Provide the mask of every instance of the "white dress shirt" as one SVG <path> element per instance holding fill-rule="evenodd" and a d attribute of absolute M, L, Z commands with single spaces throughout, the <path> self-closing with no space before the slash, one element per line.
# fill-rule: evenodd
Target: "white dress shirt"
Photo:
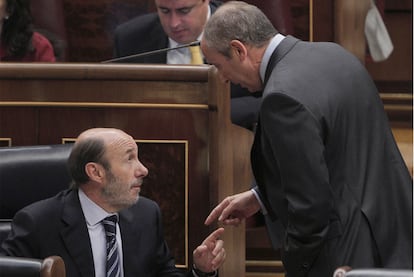
<path fill-rule="evenodd" d="M 90 199 L 86 195 L 80 188 L 78 193 L 82 210 L 86 221 L 90 239 L 92 249 L 93 259 L 95 271 L 95 276 L 100 277 L 106 277 L 106 238 L 105 231 L 103 225 L 101 221 L 108 216 L 113 215 L 108 213 L 96 204 Z M 122 243 L 120 231 L 119 224 L 117 224 L 116 229 L 116 235 L 118 247 L 119 257 L 120 277 L 124 277 L 123 270 L 123 266 Z"/>
<path fill-rule="evenodd" d="M 280 43 L 285 37 L 285 36 L 281 34 L 278 34 L 272 38 L 267 48 L 266 49 L 261 62 L 260 69 L 260 76 L 262 80 L 262 82 L 264 82 L 266 70 L 267 66 L 274 51 Z"/>

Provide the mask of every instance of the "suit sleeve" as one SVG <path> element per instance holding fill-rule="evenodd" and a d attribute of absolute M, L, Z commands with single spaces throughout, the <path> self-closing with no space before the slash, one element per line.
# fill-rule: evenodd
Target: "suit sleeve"
<path fill-rule="evenodd" d="M 38 258 L 40 254 L 35 251 L 39 248 L 38 245 L 33 245 L 37 242 L 42 240 L 34 237 L 36 226 L 35 222 L 29 214 L 22 210 L 16 214 L 13 220 L 12 225 L 12 229 L 8 237 L 2 244 L 0 250 L 1 254 L 9 256 L 21 257 Z"/>
<path fill-rule="evenodd" d="M 286 235 L 281 255 L 289 276 L 305 276 L 318 254 L 327 235 L 329 228 L 330 215 L 333 209 L 328 170 L 324 156 L 323 129 L 321 124 L 311 112 L 300 103 L 283 94 L 274 93 L 266 96 L 263 102 L 261 112 L 261 121 L 263 135 L 270 145 L 267 155 L 271 157 L 273 169 L 279 171 L 283 200 L 286 204 L 287 217 Z M 269 199 L 270 205 L 273 199 Z"/>

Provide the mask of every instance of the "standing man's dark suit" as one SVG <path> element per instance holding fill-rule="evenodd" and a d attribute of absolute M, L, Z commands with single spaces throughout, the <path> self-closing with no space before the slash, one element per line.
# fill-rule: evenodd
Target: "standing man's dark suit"
<path fill-rule="evenodd" d="M 65 263 L 67 277 L 91 277 L 95 276 L 94 264 L 89 236 L 86 222 L 81 208 L 77 190 L 67 190 L 54 197 L 38 202 L 27 207 L 17 213 L 13 221 L 12 234 L 2 245 L 0 252 L 8 255 L 41 258 L 53 255 L 58 255 L 62 257 Z M 140 196 L 139 202 L 127 209 L 119 212 L 119 221 L 122 239 L 124 277 L 131 277 L 143 276 L 148 277 L 176 277 L 185 275 L 177 269 L 164 240 L 159 206 L 154 202 L 144 197 Z M 190 272 L 187 276 L 193 276 Z"/>
<path fill-rule="evenodd" d="M 270 220 L 280 220 L 281 228 L 270 228 L 270 233 L 280 235 L 283 262 L 289 277 L 312 276 L 318 277 L 331 276 L 336 267 L 346 265 L 357 268 L 362 267 L 412 268 L 413 252 L 412 180 L 395 142 L 380 98 L 374 83 L 362 64 L 353 56 L 334 43 L 314 43 L 304 42 L 288 36 L 278 45 L 267 67 L 262 106 L 259 115 L 259 120 L 251 155 L 254 174 L 263 203 L 267 209 Z"/>
<path fill-rule="evenodd" d="M 140 16 L 118 26 L 115 31 L 114 42 L 114 56 L 118 58 L 160 49 L 168 48 L 168 37 L 161 24 L 157 13 L 152 13 Z M 261 103 L 260 92 L 253 94 L 249 92 L 245 89 L 237 85 L 231 84 L 231 116 L 232 122 L 243 127 L 250 129 L 254 126 L 257 121 L 257 114 Z M 136 63 L 152 63 L 167 64 L 167 52 L 158 54 L 124 60 L 121 62 Z M 212 14 L 221 3 L 217 1 L 210 1 L 210 7 Z"/>

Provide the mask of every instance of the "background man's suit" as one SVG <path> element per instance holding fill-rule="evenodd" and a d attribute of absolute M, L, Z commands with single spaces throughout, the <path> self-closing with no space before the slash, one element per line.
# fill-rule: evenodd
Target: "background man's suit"
<path fill-rule="evenodd" d="M 375 85 L 365 69 L 356 58 L 334 43 L 304 43 L 288 35 L 275 50 L 267 68 L 263 100 L 252 152 L 253 171 L 265 206 L 268 210 L 270 220 L 279 220 L 281 224 L 274 224 L 268 229 L 272 235 L 278 234 L 281 242 L 282 258 L 289 277 L 312 276 L 318 277 L 331 276 L 336 267 L 346 265 L 353 267 L 381 266 L 395 268 L 412 268 L 413 235 L 412 230 L 412 180 L 392 135 L 384 109 Z"/>
<path fill-rule="evenodd" d="M 18 212 L 13 221 L 11 237 L 3 243 L 0 252 L 13 256 L 20 256 L 38 258 L 43 258 L 53 255 L 58 255 L 62 257 L 65 263 L 67 277 L 95 277 L 94 265 L 90 241 L 87 227 L 80 203 L 77 190 L 67 190 L 51 198 L 33 204 Z M 186 276 L 175 267 L 174 260 L 170 254 L 164 239 L 160 211 L 156 203 L 144 197 L 140 196 L 138 203 L 119 213 L 119 222 L 122 240 L 124 276 L 129 277 L 143 276 L 148 277 L 179 277 Z M 187 276 L 193 276 L 189 272 Z"/>
<path fill-rule="evenodd" d="M 114 44 L 114 57 L 123 57 L 155 50 L 168 48 L 168 37 L 164 31 L 161 24 L 157 13 L 151 13 L 145 15 L 139 16 L 118 26 L 115 31 Z M 251 129 L 257 121 L 257 113 L 259 109 L 261 100 L 259 92 L 254 94 L 251 93 L 237 85 L 231 84 L 231 116 L 232 122 L 246 128 Z M 167 52 L 164 53 L 142 57 L 128 59 L 122 62 L 137 63 L 154 63 L 167 64 Z M 209 1 L 212 14 L 220 4 L 218 1 Z"/>

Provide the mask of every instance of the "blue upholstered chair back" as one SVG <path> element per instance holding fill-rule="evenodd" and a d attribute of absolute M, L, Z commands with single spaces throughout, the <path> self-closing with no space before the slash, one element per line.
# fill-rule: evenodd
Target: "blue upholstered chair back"
<path fill-rule="evenodd" d="M 0 245 L 7 236 L 11 228 L 11 221 L 15 213 L 22 208 L 32 203 L 52 196 L 68 187 L 71 179 L 68 172 L 66 163 L 69 156 L 72 144 L 63 144 L 61 145 L 27 146 L 5 147 L 0 147 Z M 0 257 L 0 272 L 2 277 L 16 276 L 23 277 L 39 276 L 42 277 L 62 277 L 66 276 L 64 263 L 61 257 L 53 256 L 42 260 L 22 258 L 20 257 Z"/>
<path fill-rule="evenodd" d="M 23 146 L 7 147 L 0 147 L 0 244 L 7 235 L 10 228 L 10 222 L 18 210 L 32 203 L 52 196 L 56 194 L 60 191 L 68 188 L 71 179 L 68 172 L 66 163 L 70 153 L 71 148 L 71 144 L 64 144 L 60 145 Z"/>

